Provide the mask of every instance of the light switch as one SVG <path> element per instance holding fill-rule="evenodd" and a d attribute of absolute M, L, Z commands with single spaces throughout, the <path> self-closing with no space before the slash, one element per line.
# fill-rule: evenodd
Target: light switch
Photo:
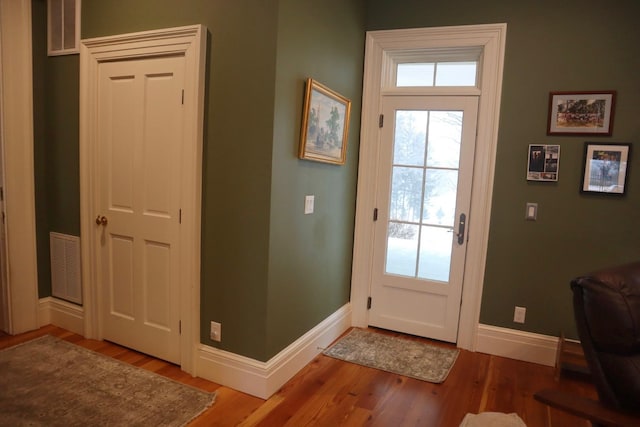
<path fill-rule="evenodd" d="M 314 211 L 314 195 L 306 195 L 305 198 L 304 214 L 312 214 Z"/>
<path fill-rule="evenodd" d="M 526 206 L 526 220 L 529 220 L 534 221 L 537 219 L 537 215 L 538 205 L 537 203 L 527 203 Z"/>

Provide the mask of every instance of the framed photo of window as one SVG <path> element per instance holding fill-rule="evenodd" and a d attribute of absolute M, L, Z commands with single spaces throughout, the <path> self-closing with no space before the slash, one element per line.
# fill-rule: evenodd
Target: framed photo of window
<path fill-rule="evenodd" d="M 590 92 L 551 92 L 549 98 L 548 135 L 601 135 L 608 136 L 612 134 L 614 111 L 616 91 L 592 91 Z"/>
<path fill-rule="evenodd" d="M 346 154 L 351 101 L 343 96 L 309 77 L 306 82 L 299 152 L 298 158 L 342 165 L 346 162 Z"/>
<path fill-rule="evenodd" d="M 625 195 L 630 156 L 631 144 L 625 143 L 598 143 L 586 142 L 582 184 L 581 193 L 596 193 L 614 195 Z"/>

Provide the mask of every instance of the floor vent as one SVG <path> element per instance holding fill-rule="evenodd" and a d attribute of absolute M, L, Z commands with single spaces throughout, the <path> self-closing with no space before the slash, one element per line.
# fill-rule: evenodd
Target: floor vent
<path fill-rule="evenodd" d="M 81 280 L 80 257 L 80 241 L 79 237 L 50 232 L 50 250 L 51 264 L 52 296 L 75 303 L 82 304 Z"/>

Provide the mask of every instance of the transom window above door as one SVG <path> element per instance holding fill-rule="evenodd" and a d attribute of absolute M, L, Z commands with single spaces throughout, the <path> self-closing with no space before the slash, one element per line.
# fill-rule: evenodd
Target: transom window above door
<path fill-rule="evenodd" d="M 396 79 L 396 86 L 401 87 L 450 86 L 476 86 L 477 68 L 477 61 L 462 61 L 460 62 L 433 62 L 401 63 L 397 64 Z"/>
<path fill-rule="evenodd" d="M 480 89 L 480 80 L 479 71 L 482 67 L 481 63 L 483 51 L 479 48 L 452 49 L 445 52 L 439 49 L 427 49 L 417 51 L 389 52 L 385 59 L 387 72 L 384 77 L 383 87 L 392 90 L 396 88 L 457 88 Z"/>

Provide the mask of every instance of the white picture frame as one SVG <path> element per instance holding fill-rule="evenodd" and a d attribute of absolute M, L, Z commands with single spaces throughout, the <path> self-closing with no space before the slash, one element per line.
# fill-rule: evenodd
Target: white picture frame
<path fill-rule="evenodd" d="M 558 181 L 559 166 L 560 158 L 560 145 L 530 144 L 528 151 L 527 180 L 532 181 Z"/>

